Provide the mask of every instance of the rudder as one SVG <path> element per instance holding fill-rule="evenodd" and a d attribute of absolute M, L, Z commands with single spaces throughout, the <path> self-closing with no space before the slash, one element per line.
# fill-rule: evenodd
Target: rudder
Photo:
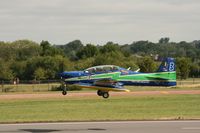
<path fill-rule="evenodd" d="M 170 57 L 166 58 L 162 61 L 162 62 L 157 72 L 169 72 L 176 71 L 175 59 L 173 58 L 168 58 Z"/>

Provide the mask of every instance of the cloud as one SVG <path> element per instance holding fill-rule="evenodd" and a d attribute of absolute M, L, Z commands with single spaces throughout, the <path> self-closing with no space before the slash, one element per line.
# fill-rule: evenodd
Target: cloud
<path fill-rule="evenodd" d="M 80 39 L 87 43 L 104 43 L 108 41 L 115 41 L 123 44 L 142 39 L 147 40 L 156 41 L 161 37 L 168 36 L 177 41 L 183 40 L 190 41 L 199 38 L 200 31 L 199 24 L 200 20 L 199 16 L 200 0 L 122 0 L 50 0 L 16 0 L 12 1 L 4 0 L 0 0 L 0 38 L 7 41 L 24 38 L 32 39 L 38 41 L 40 41 L 44 39 L 49 40 L 54 43 L 64 43 L 76 39 Z"/>

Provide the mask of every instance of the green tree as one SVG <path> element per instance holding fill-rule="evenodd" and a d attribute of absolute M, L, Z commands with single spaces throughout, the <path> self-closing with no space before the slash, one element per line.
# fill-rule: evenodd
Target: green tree
<path fill-rule="evenodd" d="M 52 46 L 51 45 L 48 41 L 42 41 L 40 44 L 40 45 L 42 49 L 41 56 L 52 56 L 59 55 L 63 55 L 63 53 L 61 49 L 56 47 Z"/>
<path fill-rule="evenodd" d="M 89 58 L 87 58 L 79 60 L 74 62 L 74 69 L 77 70 L 83 70 L 90 67 L 94 66 L 94 62 L 95 58 L 93 57 Z"/>
<path fill-rule="evenodd" d="M 98 50 L 97 47 L 91 44 L 87 44 L 87 45 L 78 51 L 76 55 L 77 55 L 77 57 L 81 59 L 85 58 L 89 58 L 94 56 L 98 54 Z"/>
<path fill-rule="evenodd" d="M 53 56 L 35 57 L 28 60 L 27 62 L 25 74 L 27 79 L 34 79 L 35 77 L 34 72 L 39 68 L 41 68 L 45 70 L 45 79 L 53 79 L 58 78 L 59 73 L 64 71 L 65 70 L 73 70 L 73 63 L 71 63 L 68 59 L 63 57 L 64 56 L 58 55 L 57 56 Z"/>
<path fill-rule="evenodd" d="M 16 59 L 19 60 L 25 60 L 31 57 L 35 56 L 39 56 L 40 54 L 41 49 L 40 48 L 39 44 L 35 42 L 28 40 L 18 40 L 11 43 L 11 45 L 12 49 L 15 54 L 14 54 Z"/>
<path fill-rule="evenodd" d="M 113 52 L 109 52 L 102 54 L 97 55 L 94 60 L 94 64 L 92 65 L 109 65 L 107 64 L 113 65 L 117 65 L 121 66 L 123 64 L 122 60 L 123 62 L 123 57 L 124 57 L 122 53 L 121 52 L 117 52 L 111 51 Z"/>
<path fill-rule="evenodd" d="M 46 77 L 46 71 L 42 68 L 40 67 L 36 69 L 34 73 L 34 76 L 36 80 L 39 80 L 46 79 L 45 75 Z"/>
<path fill-rule="evenodd" d="M 165 44 L 169 43 L 170 38 L 168 37 L 163 37 L 165 38 L 161 38 L 159 41 L 160 44 Z"/>
<path fill-rule="evenodd" d="M 10 67 L 13 72 L 13 73 L 15 76 L 16 77 L 20 79 L 26 80 L 26 74 L 25 76 L 26 72 L 25 74 L 26 69 L 27 61 L 12 61 Z"/>
<path fill-rule="evenodd" d="M 196 63 L 192 63 L 190 66 L 190 72 L 189 76 L 192 77 L 194 77 L 199 78 L 200 76 L 200 66 L 197 64 Z"/>
<path fill-rule="evenodd" d="M 135 70 L 139 67 L 136 65 L 136 61 L 135 57 L 130 57 L 132 56 L 128 57 L 124 56 L 124 54 L 123 53 L 118 51 L 119 52 L 113 52 L 115 51 L 107 53 L 101 54 L 97 54 L 99 55 L 95 56 L 93 64 L 93 66 L 100 65 L 115 65 L 120 66 L 125 68 L 129 68 L 129 67 L 133 70 Z"/>
<path fill-rule="evenodd" d="M 115 52 L 119 52 L 120 51 L 121 53 L 120 46 L 119 45 L 112 42 L 107 42 L 107 44 L 101 47 L 100 50 L 101 53 L 106 53 Z"/>
<path fill-rule="evenodd" d="M 6 62 L 4 62 L 4 61 L 0 59 L 0 79 L 3 80 L 10 80 L 14 78 L 14 75 L 11 69 L 10 68 L 10 64 Z"/>
<path fill-rule="evenodd" d="M 141 72 L 153 72 L 157 69 L 156 64 L 151 57 L 142 57 L 144 58 L 139 58 L 138 61 L 138 65 L 140 69 Z"/>
<path fill-rule="evenodd" d="M 2 60 L 8 60 L 6 61 L 13 60 L 25 60 L 34 56 L 39 56 L 41 48 L 40 50 L 40 45 L 35 42 L 28 40 L 18 40 L 16 41 L 9 43 L 11 42 L 4 43 L 6 42 L 0 42 L 0 58 L 4 59 Z"/>
<path fill-rule="evenodd" d="M 78 51 L 84 47 L 81 41 L 79 40 L 75 40 L 73 41 L 68 43 L 64 45 L 59 45 L 58 47 L 62 49 L 63 49 L 64 53 L 65 56 L 72 60 L 77 60 L 78 58 L 76 55 Z"/>
<path fill-rule="evenodd" d="M 191 60 L 189 58 L 181 57 L 179 58 L 176 59 L 177 68 L 176 66 L 177 70 L 177 77 L 182 78 L 180 79 L 184 79 L 188 78 L 190 72 L 190 68 Z"/>

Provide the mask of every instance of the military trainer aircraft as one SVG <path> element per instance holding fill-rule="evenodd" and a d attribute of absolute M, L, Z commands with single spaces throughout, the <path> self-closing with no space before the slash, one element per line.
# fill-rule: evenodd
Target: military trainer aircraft
<path fill-rule="evenodd" d="M 95 66 L 87 69 L 83 71 L 74 71 L 64 72 L 60 74 L 60 75 L 63 80 L 65 84 L 65 86 L 62 91 L 62 94 L 65 95 L 67 94 L 68 86 L 73 84 L 78 86 L 82 88 L 88 88 L 97 90 L 97 94 L 98 96 L 102 96 L 104 98 L 108 98 L 109 96 L 109 91 L 121 91 L 128 92 L 130 91 L 122 86 L 126 85 L 141 86 L 175 86 L 176 84 L 176 77 L 175 62 L 174 58 L 165 58 L 156 72 L 152 73 L 143 73 L 136 71 L 132 71 L 118 66 L 112 65 L 107 65 Z"/>

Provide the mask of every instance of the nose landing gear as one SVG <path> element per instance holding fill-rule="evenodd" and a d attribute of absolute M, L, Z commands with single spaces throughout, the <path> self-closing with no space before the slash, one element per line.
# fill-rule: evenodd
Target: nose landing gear
<path fill-rule="evenodd" d="M 62 89 L 62 93 L 63 95 L 67 95 L 67 87 L 65 83 L 62 83 L 61 88 Z"/>

